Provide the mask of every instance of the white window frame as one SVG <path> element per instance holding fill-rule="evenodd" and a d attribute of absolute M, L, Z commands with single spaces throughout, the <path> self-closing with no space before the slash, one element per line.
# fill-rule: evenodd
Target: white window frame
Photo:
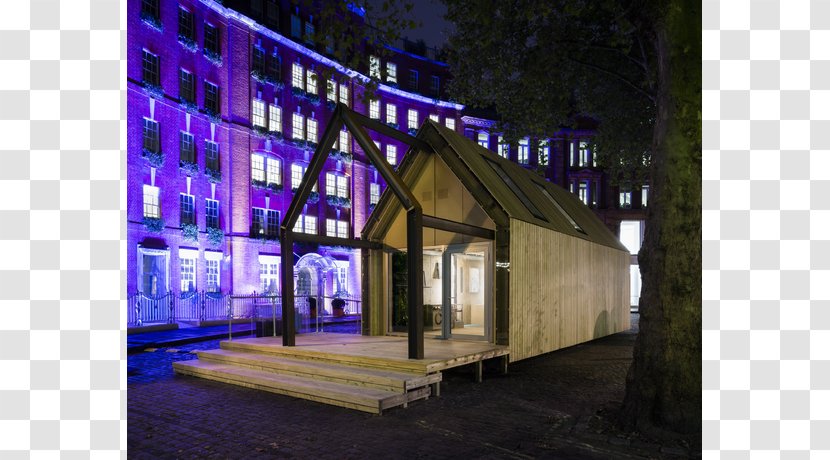
<path fill-rule="evenodd" d="M 380 119 L 380 100 L 374 99 L 369 101 L 369 117 L 373 119 Z"/>
<path fill-rule="evenodd" d="M 446 118 L 445 119 L 445 126 L 450 129 L 454 131 L 456 128 L 456 121 L 454 118 L 448 117 Z"/>
<path fill-rule="evenodd" d="M 216 251 L 204 251 L 205 265 L 206 281 L 207 285 L 206 288 L 207 292 L 221 292 L 221 261 L 224 253 Z"/>
<path fill-rule="evenodd" d="M 336 196 L 343 198 L 349 198 L 349 188 L 348 177 L 343 175 L 336 175 Z"/>
<path fill-rule="evenodd" d="M 550 159 L 550 140 L 546 140 L 541 143 L 539 150 L 539 157 L 538 162 L 540 166 L 548 166 Z"/>
<path fill-rule="evenodd" d="M 265 160 L 264 156 L 257 154 L 251 154 L 251 176 L 252 182 L 253 180 L 265 182 L 266 178 Z"/>
<path fill-rule="evenodd" d="M 302 180 L 306 168 L 302 164 L 293 163 L 291 166 L 291 182 L 292 190 L 298 188 Z"/>
<path fill-rule="evenodd" d="M 252 102 L 252 125 L 266 128 L 265 107 L 265 102 L 260 99 L 254 98 Z"/>
<path fill-rule="evenodd" d="M 272 132 L 282 132 L 282 108 L 274 103 L 269 106 L 269 125 L 268 129 Z"/>
<path fill-rule="evenodd" d="M 644 208 L 648 206 L 648 202 L 650 187 L 649 185 L 643 185 L 641 189 L 641 208 L 642 206 Z"/>
<path fill-rule="evenodd" d="M 388 163 L 393 166 L 397 165 L 397 146 L 393 144 L 386 144 L 386 158 Z"/>
<path fill-rule="evenodd" d="M 378 203 L 380 195 L 380 185 L 377 183 L 370 183 L 369 200 L 370 205 Z"/>
<path fill-rule="evenodd" d="M 155 218 L 161 218 L 159 199 L 159 187 L 146 184 L 144 184 L 143 189 L 144 217 Z"/>
<path fill-rule="evenodd" d="M 429 117 L 431 120 L 437 123 L 440 123 L 440 118 L 438 114 L 430 114 Z"/>
<path fill-rule="evenodd" d="M 297 62 L 292 63 L 292 87 L 298 88 L 304 90 L 305 90 L 305 80 L 303 75 L 304 69 L 302 65 Z"/>
<path fill-rule="evenodd" d="M 311 142 L 317 143 L 318 128 L 318 124 L 316 119 L 312 118 L 308 118 L 306 121 L 306 141 Z"/>
<path fill-rule="evenodd" d="M 498 155 L 504 158 L 509 158 L 509 144 L 505 143 L 504 142 L 503 136 L 499 136 L 498 139 Z"/>
<path fill-rule="evenodd" d="M 198 257 L 198 251 L 196 250 L 179 248 L 179 268 L 180 292 L 193 292 L 197 290 L 196 269 L 196 261 Z M 192 289 L 190 289 L 190 282 L 192 282 Z"/>
<path fill-rule="evenodd" d="M 529 160 L 529 138 L 520 139 L 518 147 L 518 162 L 521 164 L 527 164 Z"/>
<path fill-rule="evenodd" d="M 305 117 L 300 113 L 296 112 L 292 114 L 292 138 L 298 140 L 304 140 L 305 134 L 304 126 L 305 122 Z"/>
<path fill-rule="evenodd" d="M 279 185 L 281 184 L 281 160 L 277 158 L 268 157 L 266 160 L 266 180 L 268 184 L 272 184 L 271 183 Z"/>
<path fill-rule="evenodd" d="M 346 105 L 347 107 L 350 106 L 349 101 L 349 88 L 347 84 L 345 84 L 341 83 L 339 89 L 339 102 L 340 102 Z"/>
<path fill-rule="evenodd" d="M 350 135 L 347 129 L 339 132 L 338 146 L 340 151 L 347 153 L 351 153 L 351 148 Z"/>
<path fill-rule="evenodd" d="M 381 61 L 379 57 L 370 54 L 369 59 L 369 77 L 374 78 L 381 79 L 381 74 L 380 70 L 381 68 Z"/>
<path fill-rule="evenodd" d="M 328 101 L 337 102 L 337 83 L 332 79 L 327 80 L 327 87 L 326 96 Z"/>
<path fill-rule="evenodd" d="M 483 147 L 489 149 L 489 133 L 485 131 L 482 131 L 477 133 L 477 143 Z"/>
<path fill-rule="evenodd" d="M 261 293 L 268 292 L 272 279 L 276 290 L 279 291 L 280 279 L 279 275 L 280 267 L 280 256 L 258 254 L 258 262 L 260 266 L 260 282 L 259 286 Z"/>
<path fill-rule="evenodd" d="M 335 196 L 337 192 L 336 179 L 336 175 L 332 172 L 326 172 L 326 183 L 325 192 L 327 196 Z"/>
<path fill-rule="evenodd" d="M 386 81 L 388 82 L 397 83 L 397 68 L 396 64 L 391 62 L 387 62 L 386 75 Z"/>
<path fill-rule="evenodd" d="M 407 125 L 408 129 L 418 129 L 418 111 L 414 109 L 408 109 L 407 120 Z"/>
<path fill-rule="evenodd" d="M 313 94 L 318 94 L 318 85 L 317 74 L 312 70 L 306 70 L 306 92 Z"/>
<path fill-rule="evenodd" d="M 396 124 L 397 122 L 397 106 L 388 102 L 386 105 L 386 122 Z"/>

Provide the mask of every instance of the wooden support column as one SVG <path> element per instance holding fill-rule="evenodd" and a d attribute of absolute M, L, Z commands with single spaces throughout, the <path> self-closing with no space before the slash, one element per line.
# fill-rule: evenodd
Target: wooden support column
<path fill-rule="evenodd" d="M 408 286 L 407 292 L 408 308 L 408 359 L 424 359 L 423 288 L 423 216 L 421 207 L 413 207 L 407 211 L 407 240 Z"/>
<path fill-rule="evenodd" d="M 475 382 L 480 384 L 483 380 L 483 360 L 480 360 L 475 362 Z"/>

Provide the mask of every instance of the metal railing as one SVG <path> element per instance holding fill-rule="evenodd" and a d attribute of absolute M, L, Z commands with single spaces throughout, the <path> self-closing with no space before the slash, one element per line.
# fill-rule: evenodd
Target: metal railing
<path fill-rule="evenodd" d="M 156 324 L 173 323 L 177 321 L 194 321 L 223 320 L 227 318 L 227 301 L 228 293 L 196 291 L 191 292 L 177 293 L 171 291 L 164 295 L 157 297 L 149 297 L 140 292 L 134 294 L 128 297 L 128 326 L 135 327 L 150 324 Z"/>

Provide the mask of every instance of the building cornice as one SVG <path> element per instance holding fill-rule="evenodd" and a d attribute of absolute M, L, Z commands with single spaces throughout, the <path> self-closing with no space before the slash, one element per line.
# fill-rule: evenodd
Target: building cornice
<path fill-rule="evenodd" d="M 369 77 L 362 74 L 318 53 L 279 34 L 248 17 L 232 9 L 225 7 L 214 0 L 200 0 L 200 2 L 217 13 L 242 23 L 253 31 L 265 36 L 286 47 L 304 55 L 343 74 L 364 84 L 370 81 Z M 463 110 L 465 105 L 430 98 L 391 87 L 383 84 L 378 84 L 379 91 L 415 101 L 455 110 Z"/>

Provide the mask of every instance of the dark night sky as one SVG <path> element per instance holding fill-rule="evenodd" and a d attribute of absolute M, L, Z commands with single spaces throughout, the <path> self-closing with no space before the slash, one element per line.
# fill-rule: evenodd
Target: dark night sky
<path fill-rule="evenodd" d="M 446 21 L 443 17 L 446 12 L 446 6 L 439 0 L 411 0 L 413 4 L 412 17 L 421 24 L 418 28 L 401 32 L 403 37 L 407 37 L 411 40 L 423 39 L 428 46 L 437 48 L 443 45 L 446 41 L 447 31 L 451 29 L 451 24 Z M 384 0 L 368 0 L 368 3 L 379 10 Z"/>

